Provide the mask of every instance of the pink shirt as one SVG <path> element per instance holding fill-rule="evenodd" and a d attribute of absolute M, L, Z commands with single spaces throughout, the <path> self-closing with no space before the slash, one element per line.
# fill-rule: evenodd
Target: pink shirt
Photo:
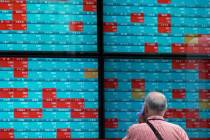
<path fill-rule="evenodd" d="M 159 116 L 152 116 L 148 118 L 149 121 L 158 131 L 164 140 L 189 140 L 189 139 L 186 133 L 180 126 L 164 121 L 163 117 Z M 135 124 L 131 126 L 128 130 L 128 134 L 127 135 L 123 140 L 157 140 L 157 139 L 154 133 L 150 127 L 145 123 L 141 123 L 139 124 Z M 150 119 L 163 119 L 161 120 L 149 120 Z"/>

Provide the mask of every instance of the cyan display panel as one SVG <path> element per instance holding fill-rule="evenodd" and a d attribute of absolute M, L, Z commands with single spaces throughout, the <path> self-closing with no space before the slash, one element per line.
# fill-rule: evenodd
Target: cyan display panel
<path fill-rule="evenodd" d="M 97 59 L 85 58 L 11 58 L 0 57 L 0 62 L 0 135 L 0 139 L 19 138 L 24 138 L 28 139 L 33 138 L 55 138 L 59 139 L 66 138 L 98 138 L 99 134 L 98 109 L 98 64 Z"/>
<path fill-rule="evenodd" d="M 209 43 L 210 35 L 210 0 L 181 0 L 183 1 L 175 0 L 140 0 L 136 1 L 128 0 L 104 0 L 104 48 L 105 52 L 137 53 L 156 54 L 210 54 L 210 41 Z"/>
<path fill-rule="evenodd" d="M 82 52 L 97 52 L 97 31 L 96 0 L 74 0 L 66 1 L 48 0 L 44 1 L 36 0 L 16 0 L 12 1 L 0 1 L 0 51 L 59 51 Z"/>
<path fill-rule="evenodd" d="M 166 120 L 179 125 L 186 130 L 190 138 L 199 138 L 201 139 L 210 138 L 210 127 L 209 123 L 210 117 L 210 108 L 209 104 L 210 100 L 210 66 L 209 68 L 210 61 L 206 59 L 200 60 L 202 59 L 106 59 L 105 62 L 105 116 L 106 138 L 121 138 L 125 136 L 129 126 L 138 122 L 137 114 L 140 110 L 143 104 L 144 98 L 150 91 L 158 91 L 164 93 L 168 101 L 168 110 L 165 115 Z"/>

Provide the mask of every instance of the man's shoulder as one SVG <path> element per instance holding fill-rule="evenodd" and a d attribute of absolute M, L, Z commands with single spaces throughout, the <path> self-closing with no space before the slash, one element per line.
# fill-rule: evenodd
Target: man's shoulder
<path fill-rule="evenodd" d="M 145 123 L 140 123 L 138 124 L 133 124 L 132 127 L 131 125 L 129 129 L 132 130 L 136 130 L 136 129 L 140 130 L 141 129 L 145 129 L 146 126 L 147 128 L 147 124 Z"/>
<path fill-rule="evenodd" d="M 150 127 L 146 124 L 148 123 L 140 123 L 138 124 L 133 124 L 133 125 L 129 127 L 129 131 L 133 131 L 138 130 L 138 131 L 147 129 L 148 128 Z M 167 123 L 165 125 L 175 130 L 176 131 L 180 131 L 185 132 L 183 128 L 178 125 L 168 122 L 164 122 Z"/>
<path fill-rule="evenodd" d="M 139 139 L 140 136 L 141 138 L 141 134 L 143 134 L 138 132 L 144 131 L 146 124 L 147 123 L 141 123 L 139 124 L 134 124 L 129 127 L 127 136 L 122 140 L 131 140 L 135 139 L 135 140 Z"/>
<path fill-rule="evenodd" d="M 179 125 L 168 122 L 167 123 L 170 127 L 175 129 L 178 130 L 184 131 L 185 130 L 181 127 Z"/>
<path fill-rule="evenodd" d="M 173 129 L 176 133 L 180 135 L 180 138 L 181 136 L 183 140 L 189 140 L 188 136 L 186 132 L 181 126 L 171 123 L 168 122 L 168 124 L 172 127 L 170 128 L 174 128 Z"/>

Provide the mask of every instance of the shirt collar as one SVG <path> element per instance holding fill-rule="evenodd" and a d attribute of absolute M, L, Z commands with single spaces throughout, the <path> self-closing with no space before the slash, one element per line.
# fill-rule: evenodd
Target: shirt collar
<path fill-rule="evenodd" d="M 155 119 L 160 120 L 164 120 L 163 116 L 151 116 L 146 119 L 151 120 L 157 120 Z"/>

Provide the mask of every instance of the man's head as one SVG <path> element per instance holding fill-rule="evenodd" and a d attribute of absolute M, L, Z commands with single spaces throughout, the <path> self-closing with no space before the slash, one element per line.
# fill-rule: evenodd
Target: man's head
<path fill-rule="evenodd" d="M 155 116 L 155 115 L 160 116 L 164 116 L 165 113 L 167 109 L 167 100 L 166 98 L 162 93 L 158 92 L 150 92 L 146 98 L 145 99 L 144 105 L 145 111 L 145 113 L 144 111 L 146 117 Z"/>

